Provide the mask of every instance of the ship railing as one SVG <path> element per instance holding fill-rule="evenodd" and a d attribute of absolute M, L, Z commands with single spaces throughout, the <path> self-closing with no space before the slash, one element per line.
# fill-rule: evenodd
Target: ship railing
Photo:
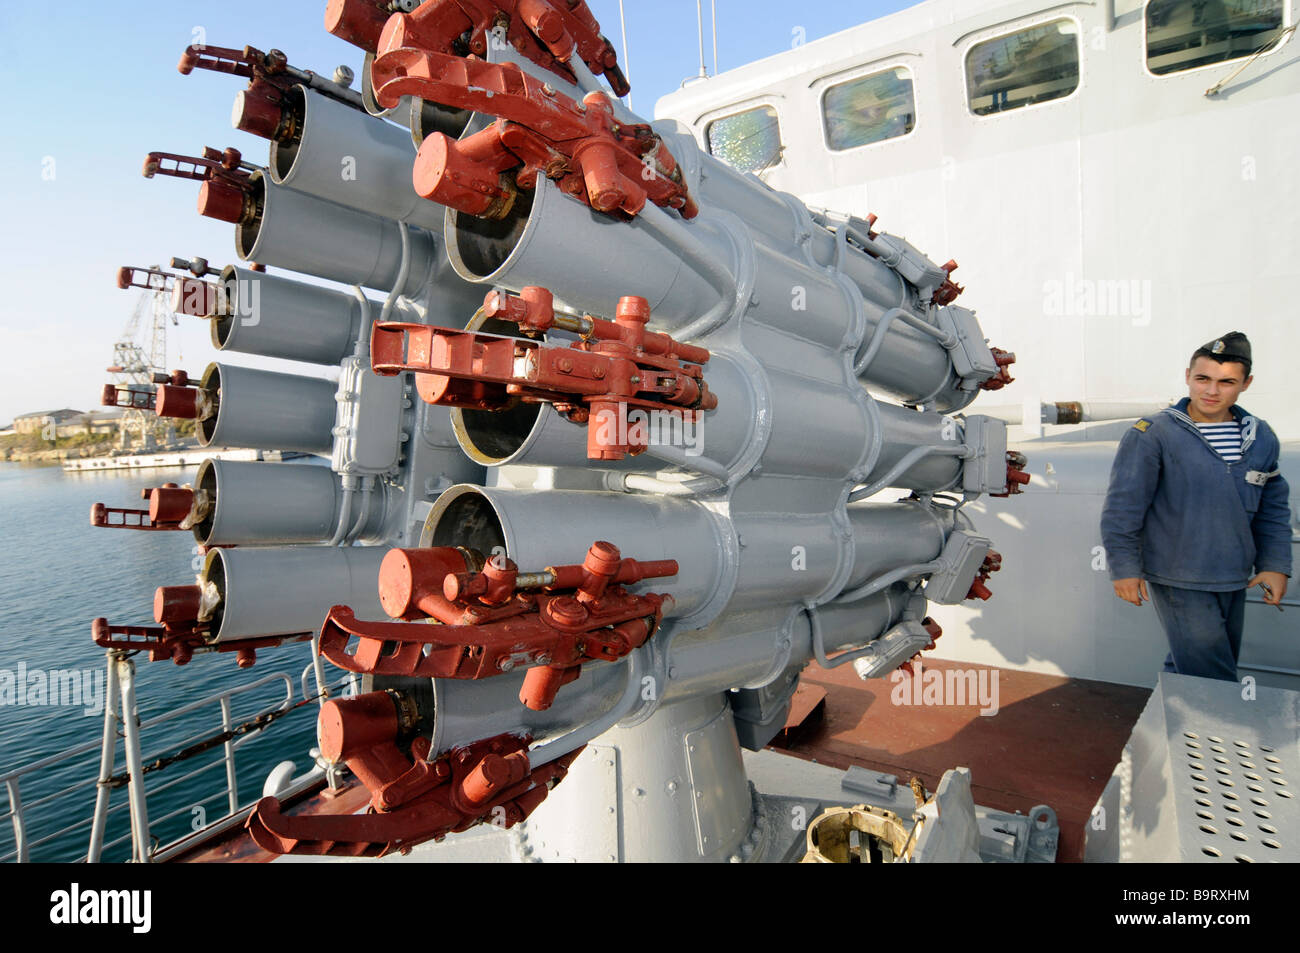
<path fill-rule="evenodd" d="M 0 776 L 0 784 L 6 792 L 10 810 L 0 818 L 12 821 L 15 848 L 0 856 L 0 862 L 29 862 L 33 850 L 49 842 L 67 838 L 89 826 L 89 844 L 84 862 L 98 862 L 106 850 L 131 841 L 133 862 L 161 862 L 243 822 L 257 800 L 239 803 L 235 753 L 287 712 L 337 694 L 357 694 L 358 686 L 354 675 L 328 686 L 320 684 L 320 668 L 310 663 L 301 674 L 302 700 L 295 700 L 293 680 L 288 674 L 276 673 L 214 693 L 144 721 L 138 719 L 132 653 L 109 650 L 103 738 L 82 743 Z M 39 808 L 91 788 L 97 789 L 93 815 L 32 839 L 28 833 L 28 819 Z M 221 731 L 214 735 L 202 733 L 172 742 L 146 759 L 142 753 L 142 738 L 164 724 L 211 706 L 218 707 Z M 98 748 L 101 766 L 97 774 L 30 801 L 22 799 L 22 780 L 41 776 Z M 147 799 L 220 768 L 224 768 L 224 786 L 150 821 Z M 155 849 L 151 829 L 215 801 L 225 801 L 226 815 L 171 843 Z M 285 763 L 290 773 L 281 774 L 272 793 L 281 798 L 292 797 L 320 783 L 327 773 L 317 765 L 298 778 L 292 777 L 292 762 Z M 145 779 L 198 753 L 220 746 L 222 757 L 168 779 L 149 790 Z M 232 700 L 278 683 L 282 690 L 239 725 L 234 724 Z M 123 810 L 130 811 L 130 832 L 105 842 L 110 817 Z M 127 770 L 124 776 L 113 775 L 119 736 L 123 742 Z M 110 804 L 113 789 L 124 784 L 128 790 L 128 800 Z"/>

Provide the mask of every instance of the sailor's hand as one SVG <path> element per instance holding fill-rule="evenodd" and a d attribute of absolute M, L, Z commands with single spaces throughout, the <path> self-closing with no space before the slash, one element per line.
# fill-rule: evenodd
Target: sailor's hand
<path fill-rule="evenodd" d="M 1112 581 L 1116 597 L 1140 607 L 1144 600 L 1150 600 L 1145 581 L 1137 577 Z"/>
<path fill-rule="evenodd" d="M 1264 591 L 1264 601 L 1271 605 L 1280 605 L 1281 601 L 1287 590 L 1288 577 L 1281 572 L 1260 572 L 1249 581 L 1248 588 L 1262 584 L 1266 585 L 1268 591 Z"/>

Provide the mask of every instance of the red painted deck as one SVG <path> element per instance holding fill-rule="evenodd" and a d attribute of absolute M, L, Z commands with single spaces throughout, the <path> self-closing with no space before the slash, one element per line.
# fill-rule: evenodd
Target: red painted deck
<path fill-rule="evenodd" d="M 916 774 L 933 791 L 945 770 L 959 765 L 971 768 L 975 803 L 1006 811 L 1028 813 L 1035 805 L 1046 804 L 1056 811 L 1061 829 L 1058 862 L 1082 861 L 1084 827 L 1150 694 L 1149 689 L 930 659 L 924 662 L 925 673 L 955 669 L 997 672 L 997 714 L 981 717 L 978 706 L 920 706 L 896 704 L 891 696 L 895 686 L 888 678 L 862 682 L 849 665 L 829 671 L 813 664 L 805 671 L 799 692 L 826 692 L 824 712 L 819 724 L 814 715 L 776 745 L 792 754 L 839 768 L 856 765 L 896 775 L 904 781 Z M 809 710 L 808 703 L 791 707 Z"/>

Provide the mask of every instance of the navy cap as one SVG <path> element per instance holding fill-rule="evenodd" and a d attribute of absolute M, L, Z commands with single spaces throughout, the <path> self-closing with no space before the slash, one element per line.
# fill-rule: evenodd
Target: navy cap
<path fill-rule="evenodd" d="M 1220 337 L 1201 346 L 1197 351 L 1196 355 L 1209 355 L 1221 362 L 1228 361 L 1237 361 L 1248 365 L 1252 362 L 1250 341 L 1245 334 L 1237 331 L 1232 331 Z"/>

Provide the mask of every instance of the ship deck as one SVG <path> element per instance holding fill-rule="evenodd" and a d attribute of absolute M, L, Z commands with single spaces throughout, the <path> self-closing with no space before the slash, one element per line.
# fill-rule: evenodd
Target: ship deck
<path fill-rule="evenodd" d="M 773 746 L 798 757 L 843 770 L 855 765 L 907 779 L 916 775 L 933 791 L 945 770 L 959 765 L 971 768 L 975 803 L 999 810 L 1026 813 L 1044 803 L 1055 810 L 1060 826 L 1058 862 L 1077 862 L 1083 859 L 1085 825 L 1151 692 L 1144 688 L 933 659 L 927 659 L 923 671 L 942 673 L 956 668 L 997 673 L 997 714 L 981 716 L 979 704 L 946 706 L 899 704 L 891 697 L 896 685 L 887 678 L 863 683 L 848 665 L 830 671 L 813 664 L 805 671 L 786 728 Z M 202 845 L 175 859 L 181 862 L 266 862 L 276 858 L 256 847 L 241 828 L 214 843 Z M 367 791 L 356 783 L 335 796 L 319 793 L 285 808 L 287 812 L 354 813 L 366 803 Z"/>
<path fill-rule="evenodd" d="M 828 671 L 813 663 L 806 669 L 793 705 L 791 723 L 774 745 L 793 755 L 842 769 L 856 765 L 908 779 L 917 775 L 933 791 L 945 770 L 959 765 L 971 768 L 974 802 L 994 809 L 1028 814 L 1040 803 L 1055 809 L 1061 830 L 1057 862 L 1080 862 L 1083 858 L 1085 825 L 1152 690 L 1144 688 L 927 658 L 924 672 L 944 672 L 954 669 L 997 672 L 997 714 L 982 716 L 978 705 L 932 706 L 895 703 L 891 696 L 896 685 L 887 678 L 862 682 L 849 665 Z"/>

